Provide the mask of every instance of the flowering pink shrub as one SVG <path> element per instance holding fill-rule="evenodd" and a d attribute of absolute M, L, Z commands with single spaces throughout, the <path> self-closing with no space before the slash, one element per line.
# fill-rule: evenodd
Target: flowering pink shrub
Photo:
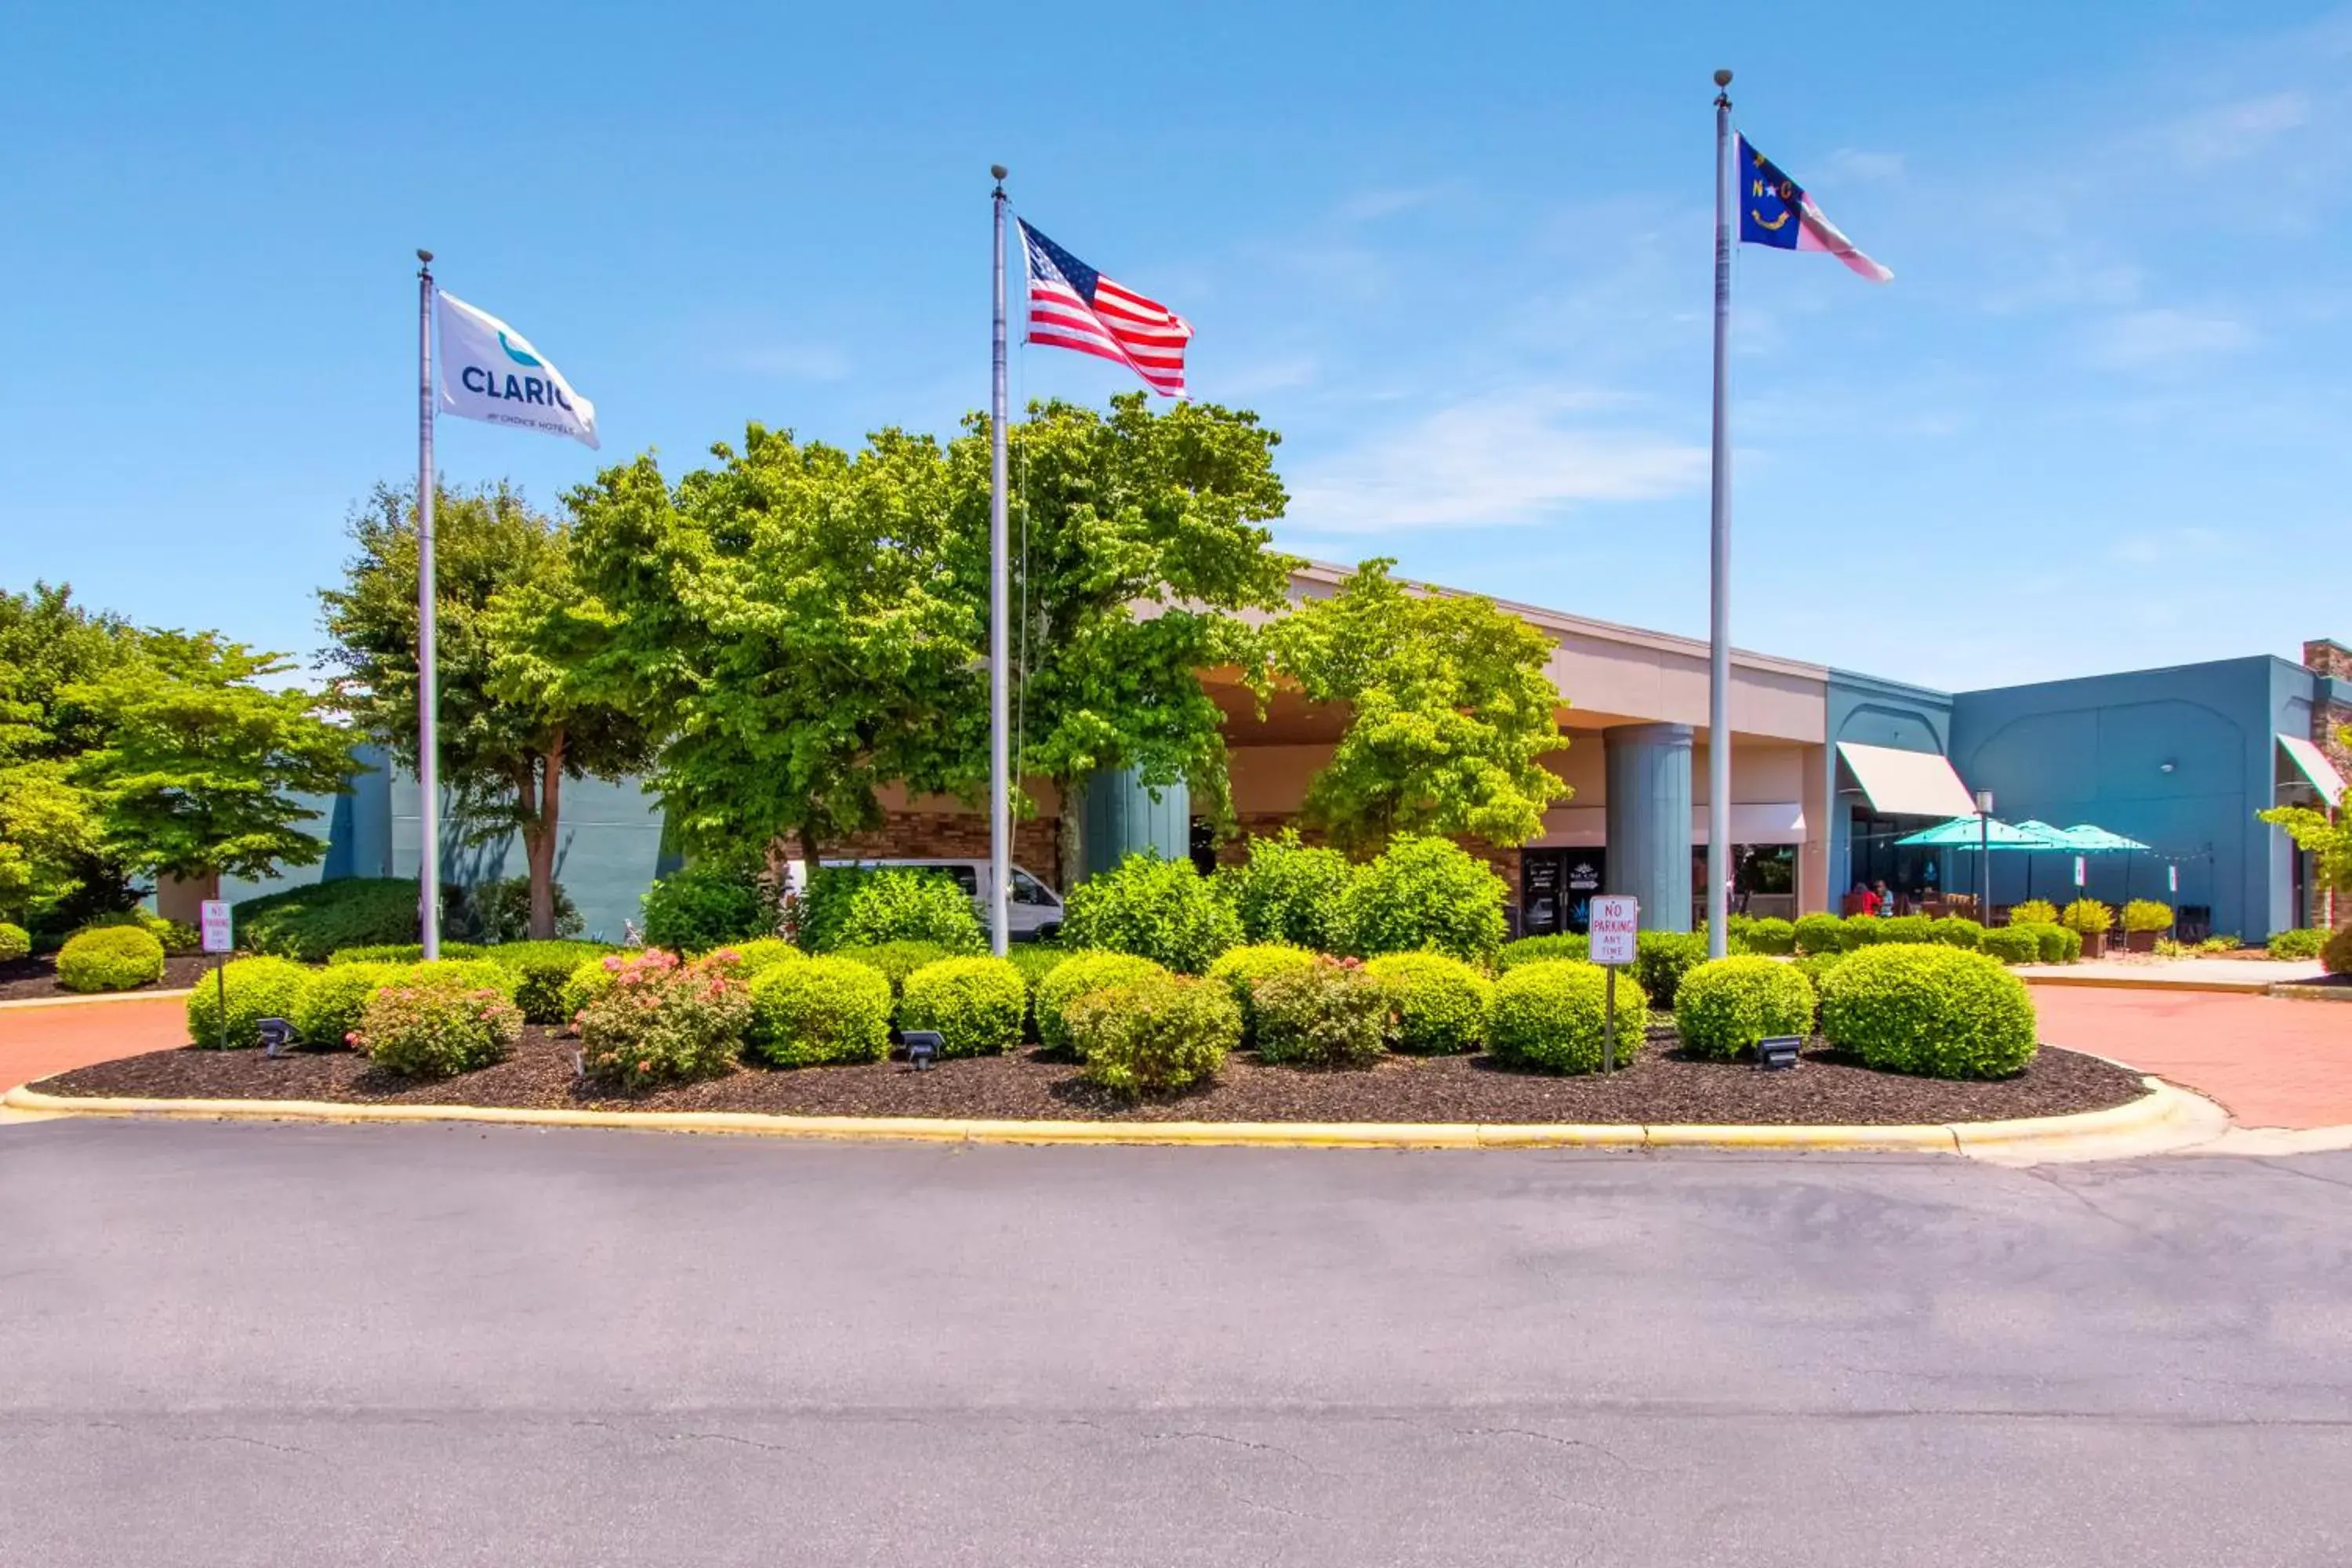
<path fill-rule="evenodd" d="M 394 985 L 376 990 L 362 1008 L 358 1026 L 346 1037 L 347 1043 L 389 1071 L 413 1077 L 439 1078 L 487 1066 L 504 1058 L 520 1036 L 525 1019 L 516 1005 L 495 989 L 444 984 Z"/>
<path fill-rule="evenodd" d="M 725 949 L 688 963 L 667 951 L 656 950 L 616 963 L 611 983 L 588 999 L 574 1021 L 582 1041 L 585 1072 L 599 1082 L 631 1089 L 725 1073 L 735 1064 L 751 1016 L 751 1002 L 736 953 Z"/>

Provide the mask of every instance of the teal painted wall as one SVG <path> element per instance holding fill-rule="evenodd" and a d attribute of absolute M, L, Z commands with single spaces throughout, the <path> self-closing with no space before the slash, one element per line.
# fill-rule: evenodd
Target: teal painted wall
<path fill-rule="evenodd" d="M 1188 786 L 1182 781 L 1157 786 L 1143 785 L 1135 769 L 1098 773 L 1091 778 L 1087 790 L 1083 837 L 1086 876 L 1114 868 L 1131 852 L 1155 849 L 1164 859 L 1187 860 L 1191 851 L 1191 816 Z"/>

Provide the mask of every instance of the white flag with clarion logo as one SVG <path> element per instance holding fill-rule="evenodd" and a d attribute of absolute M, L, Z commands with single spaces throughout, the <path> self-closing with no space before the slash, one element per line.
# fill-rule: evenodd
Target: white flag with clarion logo
<path fill-rule="evenodd" d="M 439 405 L 443 412 L 479 420 L 569 437 L 598 449 L 593 403 L 573 392 L 560 372 L 509 324 L 446 293 L 436 292 L 439 336 Z"/>

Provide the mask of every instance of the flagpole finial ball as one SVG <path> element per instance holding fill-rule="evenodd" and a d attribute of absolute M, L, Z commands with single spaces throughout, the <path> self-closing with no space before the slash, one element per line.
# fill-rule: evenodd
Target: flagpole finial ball
<path fill-rule="evenodd" d="M 1725 68 L 1715 71 L 1713 79 L 1715 83 L 1719 89 L 1727 87 L 1733 79 L 1733 74 L 1731 70 Z"/>
<path fill-rule="evenodd" d="M 428 265 L 433 261 L 434 256 L 431 251 L 422 248 L 418 248 L 415 253 L 420 262 Z"/>
<path fill-rule="evenodd" d="M 991 172 L 992 178 L 1000 183 L 1007 177 L 1008 170 L 1003 164 L 991 164 Z"/>

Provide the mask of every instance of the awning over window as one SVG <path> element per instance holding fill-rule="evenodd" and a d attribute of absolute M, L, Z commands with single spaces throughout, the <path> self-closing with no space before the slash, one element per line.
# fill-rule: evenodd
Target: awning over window
<path fill-rule="evenodd" d="M 1840 742 L 1836 749 L 1875 812 L 1886 815 L 1949 817 L 1973 815 L 1976 809 L 1973 797 L 1943 755 Z"/>
<path fill-rule="evenodd" d="M 2345 781 L 2327 756 L 2312 741 L 2283 732 L 2275 736 L 2279 745 L 2296 770 L 2320 795 L 2332 810 L 2339 805 L 2346 789 Z"/>

